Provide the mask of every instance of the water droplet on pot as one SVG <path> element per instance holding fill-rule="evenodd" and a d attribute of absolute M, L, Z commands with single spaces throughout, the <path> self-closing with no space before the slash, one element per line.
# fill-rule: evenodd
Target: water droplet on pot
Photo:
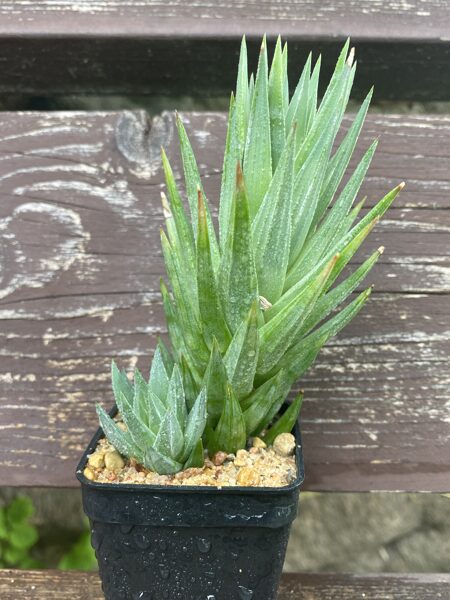
<path fill-rule="evenodd" d="M 185 546 L 183 546 L 182 549 L 183 552 L 186 553 L 188 552 L 188 548 Z"/>
<path fill-rule="evenodd" d="M 154 552 L 150 552 L 148 555 L 148 557 L 150 560 L 154 560 L 155 558 L 155 554 Z"/>
<path fill-rule="evenodd" d="M 135 592 L 137 593 L 133 594 L 133 600 L 152 600 L 152 596 L 153 597 L 151 592 L 143 591 L 139 592 Z"/>
<path fill-rule="evenodd" d="M 197 541 L 197 545 L 200 552 L 204 553 L 208 553 L 210 551 L 211 547 L 211 542 L 208 540 L 204 538 L 199 538 Z"/>
<path fill-rule="evenodd" d="M 170 574 L 170 572 L 168 568 L 164 565 L 159 565 L 160 573 L 162 578 L 164 579 L 168 579 Z"/>
<path fill-rule="evenodd" d="M 215 596 L 211 594 L 212 595 L 208 595 L 206 600 L 216 600 Z"/>
<path fill-rule="evenodd" d="M 148 536 L 142 533 L 137 532 L 133 534 L 133 538 L 135 543 L 138 548 L 142 550 L 146 550 L 150 545 L 151 541 L 148 537 Z"/>
<path fill-rule="evenodd" d="M 167 545 L 166 541 L 162 540 L 159 545 L 160 545 L 160 548 L 163 552 L 164 551 L 167 549 Z"/>
<path fill-rule="evenodd" d="M 251 590 L 243 586 L 238 586 L 240 600 L 251 600 L 253 597 L 253 590 Z"/>

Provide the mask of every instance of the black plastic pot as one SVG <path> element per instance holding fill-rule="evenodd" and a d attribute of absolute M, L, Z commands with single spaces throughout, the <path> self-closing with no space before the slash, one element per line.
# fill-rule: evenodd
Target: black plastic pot
<path fill-rule="evenodd" d="M 204 487 L 107 484 L 91 482 L 82 475 L 89 454 L 93 452 L 103 432 L 99 429 L 86 450 L 77 468 L 77 477 L 81 483 L 84 509 L 90 520 L 93 546 L 97 556 L 104 595 L 109 600 L 275 600 L 285 555 L 291 524 L 297 513 L 300 486 L 304 476 L 300 431 L 296 426 L 297 452 L 297 478 L 291 485 L 281 488 L 259 488 L 229 487 L 220 489 Z"/>

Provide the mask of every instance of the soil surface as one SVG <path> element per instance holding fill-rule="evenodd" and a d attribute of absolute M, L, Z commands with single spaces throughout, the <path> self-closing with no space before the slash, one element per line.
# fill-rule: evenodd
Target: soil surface
<path fill-rule="evenodd" d="M 100 440 L 96 449 L 88 458 L 88 463 L 83 473 L 89 480 L 103 483 L 190 486 L 214 486 L 220 488 L 228 486 L 263 487 L 283 487 L 288 485 L 296 478 L 295 437 L 290 434 L 280 434 L 274 441 L 273 446 L 267 447 L 261 439 L 253 437 L 248 448 L 237 451 L 236 455 L 218 451 L 212 458 L 206 457 L 202 468 L 190 468 L 173 475 L 160 475 L 143 467 L 134 460 L 123 458 L 105 438 Z"/>

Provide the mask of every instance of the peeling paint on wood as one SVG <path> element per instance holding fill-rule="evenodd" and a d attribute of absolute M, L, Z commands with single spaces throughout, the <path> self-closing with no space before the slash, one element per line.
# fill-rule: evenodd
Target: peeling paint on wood
<path fill-rule="evenodd" d="M 158 199 L 164 180 L 159 160 L 159 146 L 164 144 L 178 178 L 182 173 L 172 114 L 164 114 L 153 121 L 150 130 L 145 113 L 120 113 L 2 114 L 0 146 L 0 320 L 0 474 L 4 485 L 75 486 L 73 471 L 78 456 L 96 426 L 95 401 L 113 404 L 108 375 L 111 357 L 130 369 L 137 364 L 146 372 L 158 333 L 165 334 L 158 282 L 163 269 L 158 232 L 163 219 Z M 402 178 L 409 184 L 354 262 L 358 263 L 382 242 L 387 248 L 368 281 L 375 283 L 375 292 L 368 306 L 340 336 L 331 342 L 301 384 L 306 393 L 302 422 L 307 470 L 306 488 L 318 490 L 407 490 L 448 491 L 450 479 L 450 247 L 449 175 L 450 119 L 426 116 L 408 117 L 404 124 L 399 116 L 370 116 L 359 146 L 359 155 L 374 136 L 381 134 L 380 146 L 361 196 L 367 194 L 369 206 Z M 223 114 L 191 113 L 183 116 L 198 157 L 208 198 L 217 198 L 226 121 Z"/>

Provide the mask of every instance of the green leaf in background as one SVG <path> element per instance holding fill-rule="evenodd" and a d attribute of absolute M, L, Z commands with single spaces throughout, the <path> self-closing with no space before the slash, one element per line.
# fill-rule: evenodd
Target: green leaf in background
<path fill-rule="evenodd" d="M 91 545 L 91 537 L 89 531 L 84 531 L 69 550 L 59 561 L 57 568 L 61 570 L 69 570 L 92 571 L 97 568 L 97 562 L 94 551 Z"/>

